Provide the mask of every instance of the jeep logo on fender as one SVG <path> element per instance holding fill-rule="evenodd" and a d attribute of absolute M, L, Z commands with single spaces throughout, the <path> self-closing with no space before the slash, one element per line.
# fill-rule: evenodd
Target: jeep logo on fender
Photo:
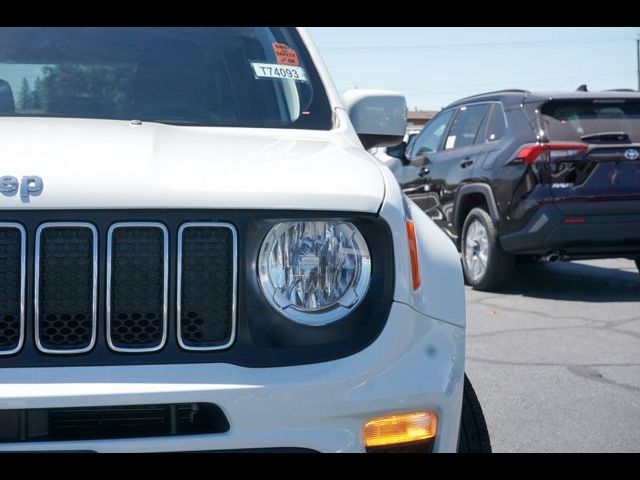
<path fill-rule="evenodd" d="M 8 175 L 0 177 L 0 193 L 9 196 L 13 196 L 19 189 L 21 199 L 26 202 L 28 202 L 31 195 L 39 195 L 43 189 L 43 180 L 38 176 L 23 176 L 21 181 L 16 177 Z"/>

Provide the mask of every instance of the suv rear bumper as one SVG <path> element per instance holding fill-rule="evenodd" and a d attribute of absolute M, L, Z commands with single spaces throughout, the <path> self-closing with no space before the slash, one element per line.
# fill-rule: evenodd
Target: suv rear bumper
<path fill-rule="evenodd" d="M 566 223 L 566 220 L 577 216 L 568 217 L 560 214 L 554 205 L 548 205 L 540 208 L 520 231 L 501 236 L 500 240 L 503 250 L 513 254 L 544 254 L 550 251 L 558 251 L 569 256 L 582 257 L 631 257 L 640 256 L 640 215 L 636 214 L 584 216 L 584 223 Z"/>
<path fill-rule="evenodd" d="M 327 362 L 289 367 L 250 368 L 227 364 L 190 364 L 47 368 L 0 368 L 0 409 L 22 409 L 174 403 L 208 402 L 220 406 L 231 426 L 226 433 L 118 439 L 42 442 L 0 443 L 0 451 L 67 451 L 138 452 L 192 451 L 296 447 L 325 452 L 364 452 L 361 435 L 363 424 L 371 418 L 387 414 L 428 410 L 437 413 L 438 431 L 434 446 L 436 452 L 456 451 L 462 397 L 464 362 L 464 329 L 423 315 L 404 304 L 395 302 L 392 306 L 387 324 L 378 339 L 363 351 L 344 358 Z"/>

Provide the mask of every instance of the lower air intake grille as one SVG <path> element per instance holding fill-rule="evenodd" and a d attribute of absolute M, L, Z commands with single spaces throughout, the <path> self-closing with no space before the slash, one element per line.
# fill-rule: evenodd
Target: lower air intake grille
<path fill-rule="evenodd" d="M 108 275 L 108 309 L 109 341 L 113 349 L 120 351 L 154 351 L 162 348 L 166 337 L 166 324 L 168 293 L 168 242 L 166 229 L 162 224 L 148 223 L 131 224 L 119 223 L 111 227 L 109 236 L 108 257 L 110 268 Z"/>
<path fill-rule="evenodd" d="M 0 224 L 0 355 L 13 353 L 19 349 L 23 333 L 23 325 L 21 320 L 23 316 L 22 305 L 24 294 L 23 288 L 24 238 L 24 232 L 21 227 L 15 224 Z"/>
<path fill-rule="evenodd" d="M 50 223 L 41 225 L 38 230 L 36 244 L 37 263 L 36 268 L 36 339 L 41 350 L 50 353 L 82 353 L 92 348 L 95 337 L 96 280 L 97 264 L 97 235 L 94 226 L 87 224 Z"/>
<path fill-rule="evenodd" d="M 233 341 L 235 278 L 234 274 L 235 256 L 235 232 L 231 225 L 214 223 L 190 223 L 182 226 L 179 233 L 179 267 L 178 306 L 180 342 L 184 349 L 199 350 L 211 350 L 225 348 Z"/>
<path fill-rule="evenodd" d="M 120 438 L 153 437 L 180 435 L 222 433 L 229 430 L 229 424 L 224 414 L 217 405 L 206 403 L 186 403 L 180 404 L 137 405 L 42 409 L 0 410 L 0 442 L 55 441 L 93 440 Z"/>

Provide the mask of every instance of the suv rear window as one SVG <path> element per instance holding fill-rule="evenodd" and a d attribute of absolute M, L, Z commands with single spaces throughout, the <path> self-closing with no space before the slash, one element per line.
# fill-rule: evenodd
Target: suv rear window
<path fill-rule="evenodd" d="M 575 141 L 580 141 L 582 136 L 603 133 L 619 132 L 628 134 L 632 142 L 640 142 L 640 101 L 636 100 L 614 99 L 596 99 L 594 100 L 564 100 L 550 101 L 544 104 L 541 109 L 541 117 L 544 128 L 550 140 Z"/>
<path fill-rule="evenodd" d="M 328 129 L 332 126 L 330 106 L 313 64 L 295 29 L 263 27 L 109 28 L 0 28 L 0 116 L 64 117 L 155 121 L 180 125 Z"/>

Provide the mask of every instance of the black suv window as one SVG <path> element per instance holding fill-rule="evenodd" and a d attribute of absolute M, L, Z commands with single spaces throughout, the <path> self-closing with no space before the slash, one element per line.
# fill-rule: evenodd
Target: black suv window
<path fill-rule="evenodd" d="M 490 117 L 487 124 L 487 128 L 485 138 L 483 141 L 490 142 L 496 141 L 500 139 L 503 135 L 506 129 L 505 117 L 503 109 L 501 105 L 496 103 L 493 107 L 490 113 Z"/>
<path fill-rule="evenodd" d="M 455 110 L 448 110 L 442 112 L 429 121 L 422 131 L 415 140 L 412 145 L 411 151 L 409 156 L 412 157 L 420 156 L 435 152 L 439 149 L 443 137 L 446 131 L 449 122 Z"/>
<path fill-rule="evenodd" d="M 460 107 L 446 140 L 445 149 L 459 148 L 473 144 L 483 119 L 487 112 L 490 104 L 480 104 Z"/>
<path fill-rule="evenodd" d="M 629 135 L 632 142 L 640 142 L 640 102 L 632 99 L 595 99 L 593 100 L 565 100 L 549 101 L 542 106 L 541 111 L 543 125 L 550 140 L 573 141 L 580 141 L 582 136 L 608 132 L 623 132 Z"/>

